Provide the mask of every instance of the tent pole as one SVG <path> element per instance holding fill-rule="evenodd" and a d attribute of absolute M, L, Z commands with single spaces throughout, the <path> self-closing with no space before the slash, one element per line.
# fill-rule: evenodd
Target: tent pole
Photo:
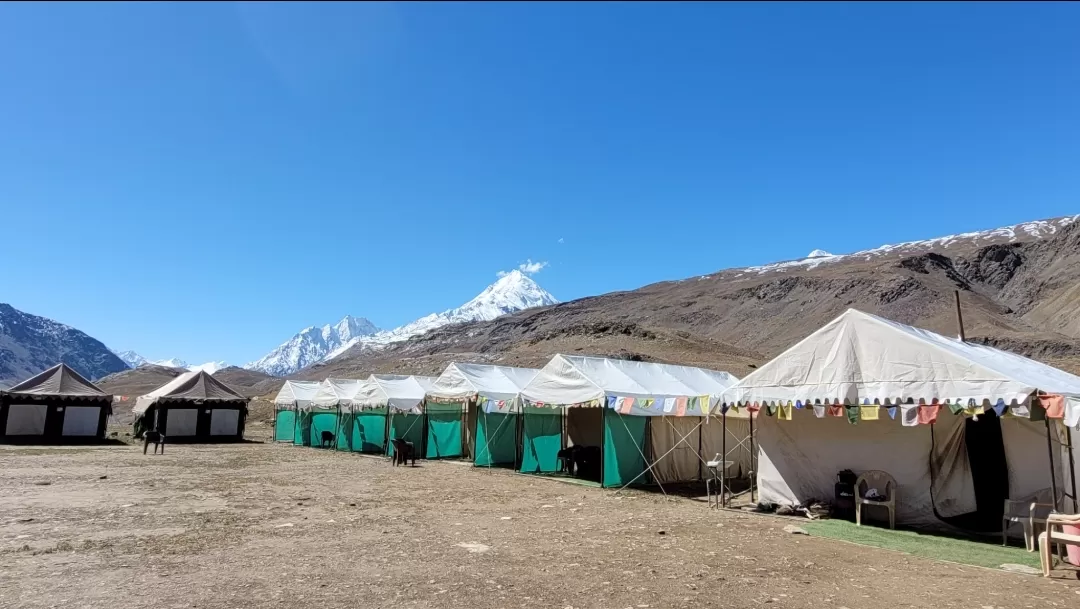
<path fill-rule="evenodd" d="M 757 461 L 754 438 L 754 412 L 749 412 L 749 438 L 750 442 L 751 472 L 750 486 L 751 502 L 756 503 L 755 495 L 756 491 Z"/>
<path fill-rule="evenodd" d="M 1044 423 L 1046 428 L 1046 432 L 1048 451 L 1050 470 L 1051 479 L 1052 501 L 1054 510 L 1057 511 L 1059 506 L 1058 505 L 1055 468 L 1054 466 L 1053 447 L 1049 422 L 1049 418 L 1044 418 Z"/>
<path fill-rule="evenodd" d="M 1073 441 L 1071 432 L 1071 428 L 1066 426 L 1066 440 L 1068 444 L 1068 448 L 1070 475 L 1070 480 L 1072 497 L 1073 509 L 1073 513 L 1080 513 L 1080 507 L 1078 507 L 1078 494 L 1076 486 L 1076 480 L 1075 465 Z"/>
<path fill-rule="evenodd" d="M 726 461 L 727 457 L 726 440 L 727 433 L 726 414 L 726 408 L 722 407 L 722 451 L 720 467 L 721 471 L 720 499 L 722 507 L 727 507 L 726 482 Z"/>
<path fill-rule="evenodd" d="M 604 488 L 604 482 L 606 463 L 605 465 L 606 456 L 607 432 L 606 434 L 607 403 L 607 399 L 605 394 L 602 414 L 601 429 L 601 458 L 600 479 L 601 488 Z"/>

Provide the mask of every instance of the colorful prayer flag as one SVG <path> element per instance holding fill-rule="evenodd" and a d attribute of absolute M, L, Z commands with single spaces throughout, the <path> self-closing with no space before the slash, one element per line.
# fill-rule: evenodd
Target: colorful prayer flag
<path fill-rule="evenodd" d="M 862 405 L 859 414 L 861 420 L 879 420 L 879 406 L 875 405 Z"/>

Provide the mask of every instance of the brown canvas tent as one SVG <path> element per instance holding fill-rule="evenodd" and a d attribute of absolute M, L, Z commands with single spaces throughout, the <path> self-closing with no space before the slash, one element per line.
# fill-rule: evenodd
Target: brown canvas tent
<path fill-rule="evenodd" d="M 71 442 L 100 440 L 104 438 L 108 418 L 111 413 L 112 396 L 107 394 L 65 364 L 61 363 L 0 393 L 0 442 Z"/>
<path fill-rule="evenodd" d="M 247 409 L 248 399 L 204 371 L 199 370 L 183 374 L 155 390 L 138 398 L 133 411 L 136 416 L 135 426 L 137 435 L 146 430 L 157 429 L 164 432 L 169 441 L 237 441 L 242 439 Z"/>

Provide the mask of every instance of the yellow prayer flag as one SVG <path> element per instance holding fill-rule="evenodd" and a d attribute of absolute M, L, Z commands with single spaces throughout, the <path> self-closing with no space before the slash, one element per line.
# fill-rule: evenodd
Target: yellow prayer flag
<path fill-rule="evenodd" d="M 867 420 L 879 420 L 879 413 L 880 407 L 877 405 L 864 405 L 860 407 L 860 420 L 866 421 Z"/>
<path fill-rule="evenodd" d="M 786 404 L 780 404 L 778 412 L 778 419 L 783 420 L 792 420 L 792 416 L 793 406 L 790 401 Z"/>

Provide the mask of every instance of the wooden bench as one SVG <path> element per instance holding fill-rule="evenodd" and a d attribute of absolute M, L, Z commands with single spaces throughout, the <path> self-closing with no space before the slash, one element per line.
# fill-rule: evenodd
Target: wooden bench
<path fill-rule="evenodd" d="M 1061 529 L 1062 525 L 1080 526 L 1080 515 L 1071 515 L 1052 513 L 1046 519 L 1047 528 L 1045 532 L 1038 534 L 1038 544 L 1040 559 L 1044 577 L 1049 577 L 1053 566 L 1052 545 L 1057 544 L 1059 548 L 1059 557 L 1063 558 L 1065 546 L 1070 545 L 1080 546 L 1080 535 L 1066 533 Z"/>

